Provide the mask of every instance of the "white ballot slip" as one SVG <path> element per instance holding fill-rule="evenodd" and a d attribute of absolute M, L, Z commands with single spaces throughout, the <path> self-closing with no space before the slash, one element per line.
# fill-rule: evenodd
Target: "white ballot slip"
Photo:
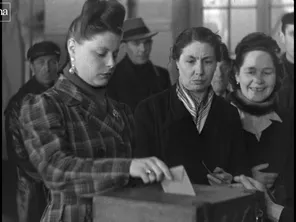
<path fill-rule="evenodd" d="M 184 167 L 184 166 L 181 165 L 181 166 L 174 167 L 170 169 L 173 179 L 172 181 L 165 179 L 161 182 L 162 187 L 165 193 L 169 193 L 178 194 L 195 196 L 196 195 L 192 185 Z"/>

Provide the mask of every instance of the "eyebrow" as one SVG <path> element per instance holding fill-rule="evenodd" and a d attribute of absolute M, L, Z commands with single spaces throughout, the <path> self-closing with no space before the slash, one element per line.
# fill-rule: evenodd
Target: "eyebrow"
<path fill-rule="evenodd" d="M 203 59 L 202 60 L 208 59 L 212 59 L 215 57 L 213 56 L 206 56 L 201 58 Z M 188 56 L 186 56 L 192 59 L 196 59 L 197 57 L 190 55 Z"/>
<path fill-rule="evenodd" d="M 253 67 L 248 67 L 244 68 L 244 70 L 254 70 L 257 68 Z M 269 67 L 264 67 L 263 70 L 272 70 L 275 68 Z"/>

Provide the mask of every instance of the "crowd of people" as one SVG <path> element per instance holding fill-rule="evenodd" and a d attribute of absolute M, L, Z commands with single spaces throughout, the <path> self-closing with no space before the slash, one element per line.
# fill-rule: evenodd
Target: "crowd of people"
<path fill-rule="evenodd" d="M 11 99 L 5 111 L 5 126 L 9 158 L 16 165 L 17 181 L 17 206 L 19 221 L 68 222 L 92 221 L 92 197 L 112 188 L 127 186 L 137 177 L 143 183 L 157 183 L 165 178 L 173 180 L 170 170 L 172 166 L 183 165 L 192 183 L 197 184 L 243 187 L 265 192 L 268 220 L 281 222 L 294 221 L 294 16 L 294 12 L 283 15 L 281 36 L 286 49 L 282 54 L 276 41 L 264 33 L 256 32 L 246 35 L 236 46 L 234 59 L 230 58 L 227 47 L 219 35 L 204 27 L 191 27 L 181 32 L 174 42 L 170 56 L 175 61 L 179 76 L 176 83 L 172 84 L 167 70 L 152 63 L 150 57 L 154 37 L 158 33 L 149 30 L 142 18 L 125 19 L 125 8 L 116 1 L 103 1 L 86 0 L 80 13 L 70 25 L 65 43 L 67 54 L 67 61 L 59 69 L 60 49 L 55 43 L 46 41 L 35 44 L 28 50 L 27 57 L 34 75 Z M 116 59 L 121 44 L 125 46 L 126 56 L 117 64 Z M 209 174 L 204 165 L 214 173 Z"/>

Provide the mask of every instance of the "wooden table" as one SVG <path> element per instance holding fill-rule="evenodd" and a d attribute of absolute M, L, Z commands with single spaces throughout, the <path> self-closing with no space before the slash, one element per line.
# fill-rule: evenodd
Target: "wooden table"
<path fill-rule="evenodd" d="M 264 206 L 264 195 L 260 192 L 247 191 L 238 188 L 218 187 L 199 185 L 194 185 L 196 196 L 190 196 L 164 193 L 159 185 L 151 185 L 147 186 L 134 188 L 125 188 L 108 192 L 99 196 L 94 197 L 93 201 L 94 203 L 93 207 L 94 221 L 103 222 L 188 222 L 204 221 L 211 222 L 226 222 L 255 221 L 255 213 L 260 205 L 262 210 Z"/>

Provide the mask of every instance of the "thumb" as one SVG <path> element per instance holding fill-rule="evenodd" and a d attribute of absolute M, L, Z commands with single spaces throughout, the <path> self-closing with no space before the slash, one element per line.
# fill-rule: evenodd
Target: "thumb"
<path fill-rule="evenodd" d="M 256 166 L 251 169 L 254 171 L 258 171 L 268 168 L 269 164 L 267 163 L 263 163 L 265 164 L 261 164 Z"/>

